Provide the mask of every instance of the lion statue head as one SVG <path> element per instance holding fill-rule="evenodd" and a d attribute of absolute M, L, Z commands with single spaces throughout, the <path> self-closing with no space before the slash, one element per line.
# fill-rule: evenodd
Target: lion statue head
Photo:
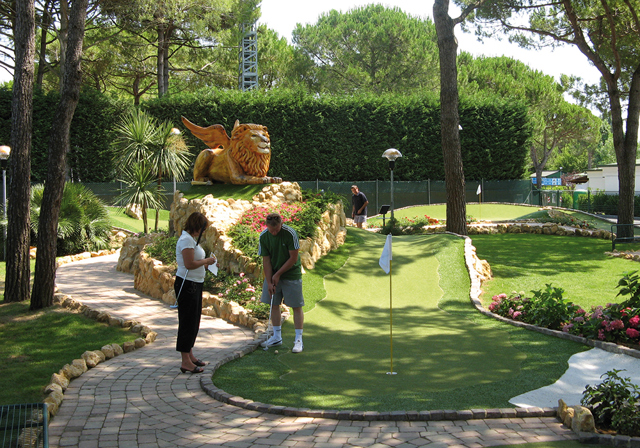
<path fill-rule="evenodd" d="M 271 155 L 270 138 L 266 126 L 254 124 L 240 124 L 236 121 L 232 133 L 230 141 L 231 156 L 240 164 L 246 174 L 258 177 L 266 177 L 269 168 Z"/>

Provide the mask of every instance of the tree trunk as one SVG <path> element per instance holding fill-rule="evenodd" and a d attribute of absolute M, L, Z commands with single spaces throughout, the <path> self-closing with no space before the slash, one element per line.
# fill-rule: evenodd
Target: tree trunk
<path fill-rule="evenodd" d="M 144 200 L 142 204 L 141 203 L 142 209 L 143 227 L 145 235 L 146 234 L 148 234 L 148 224 L 147 207 L 146 200 Z"/>
<path fill-rule="evenodd" d="M 48 0 L 44 3 L 43 14 L 40 29 L 41 29 L 40 44 L 40 48 L 38 56 L 38 60 L 39 60 L 37 73 L 36 86 L 41 89 L 42 88 L 43 78 L 47 70 L 46 52 L 47 46 L 47 34 L 51 25 L 52 16 L 50 10 L 50 1 Z"/>
<path fill-rule="evenodd" d="M 446 219 L 446 229 L 451 232 L 463 235 L 467 235 L 466 219 L 465 182 L 463 168 L 459 135 L 459 125 L 457 73 L 456 61 L 457 49 L 457 43 L 454 33 L 455 23 L 448 14 L 449 0 L 435 0 L 433 8 L 434 18 L 437 34 L 439 53 L 441 88 L 440 96 L 441 104 L 441 136 L 447 196 Z"/>
<path fill-rule="evenodd" d="M 29 251 L 30 235 L 30 152 L 32 137 L 32 109 L 35 51 L 35 13 L 34 0 L 16 1 L 16 12 L 14 32 L 15 53 L 15 63 L 11 118 L 11 154 L 9 162 L 10 185 L 8 199 L 8 214 L 6 250 L 7 255 L 6 266 L 6 280 L 4 298 L 5 302 L 24 301 L 29 299 L 30 267 Z"/>
<path fill-rule="evenodd" d="M 170 36 L 168 32 L 165 36 L 165 46 L 163 54 L 164 63 L 163 64 L 163 86 L 164 90 L 163 94 L 167 94 L 169 85 L 169 42 Z"/>
<path fill-rule="evenodd" d="M 59 213 L 65 181 L 66 167 L 66 157 L 69 147 L 69 132 L 71 123 L 79 98 L 81 83 L 81 59 L 88 0 L 74 0 L 70 13 L 66 60 L 61 96 L 52 127 L 49 148 L 48 170 L 39 222 L 38 245 L 34 283 L 30 310 L 36 310 L 52 305 L 55 282 L 57 233 Z"/>
<path fill-rule="evenodd" d="M 67 54 L 67 48 L 69 37 L 69 5 L 68 0 L 59 0 L 60 10 L 60 23 L 58 37 L 60 48 L 60 60 L 59 64 L 60 70 L 59 76 L 60 82 L 60 92 L 62 92 L 64 80 Z"/>
<path fill-rule="evenodd" d="M 156 210 L 155 223 L 155 227 L 154 231 L 157 232 L 158 232 L 159 219 L 159 206 L 157 206 L 155 212 Z M 158 191 L 161 191 L 162 187 L 162 179 L 163 178 L 159 177 L 157 182 L 158 186 Z"/>
<path fill-rule="evenodd" d="M 619 194 L 618 213 L 617 224 L 634 224 L 635 172 L 638 129 L 638 107 L 640 96 L 638 89 L 637 69 L 632 78 L 629 100 L 627 123 L 627 132 L 625 136 L 620 95 L 616 82 L 608 82 L 608 86 L 611 111 L 613 140 L 618 168 Z M 626 226 L 617 230 L 619 236 L 633 236 L 633 227 Z"/>
<path fill-rule="evenodd" d="M 163 96 L 165 92 L 164 79 L 164 69 L 165 55 L 164 51 L 165 45 L 165 30 L 163 26 L 159 26 L 158 31 L 158 37 L 157 60 L 157 72 L 158 94 L 159 98 Z"/>

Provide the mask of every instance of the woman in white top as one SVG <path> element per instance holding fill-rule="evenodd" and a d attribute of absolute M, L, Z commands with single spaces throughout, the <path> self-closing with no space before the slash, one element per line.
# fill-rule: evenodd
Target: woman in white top
<path fill-rule="evenodd" d="M 202 291 L 206 268 L 217 261 L 215 257 L 205 258 L 205 251 L 197 242 L 200 236 L 206 229 L 209 223 L 206 217 L 199 212 L 195 212 L 188 217 L 183 231 L 176 245 L 176 256 L 178 267 L 174 288 L 178 303 L 178 330 L 176 350 L 181 352 L 182 362 L 180 369 L 183 373 L 202 373 L 206 364 L 193 355 L 193 348 L 199 329 L 202 305 Z"/>

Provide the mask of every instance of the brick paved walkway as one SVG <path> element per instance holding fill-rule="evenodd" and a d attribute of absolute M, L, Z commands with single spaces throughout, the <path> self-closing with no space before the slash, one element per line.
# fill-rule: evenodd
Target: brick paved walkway
<path fill-rule="evenodd" d="M 143 348 L 106 361 L 71 382 L 59 412 L 50 423 L 50 447 L 77 447 L 81 448 L 110 447 L 130 448 L 227 446 L 232 447 L 258 447 L 279 446 L 319 448 L 348 447 L 478 447 L 535 442 L 575 439 L 575 435 L 553 418 L 528 418 L 417 422 L 373 421 L 354 421 L 282 416 L 251 411 L 218 402 L 202 391 L 198 375 L 181 374 L 179 356 L 175 349 L 175 336 L 177 325 L 177 312 L 158 300 L 151 299 L 133 288 L 133 275 L 116 272 L 117 255 L 86 260 L 59 267 L 57 275 L 57 284 L 62 292 L 95 309 L 104 310 L 115 316 L 138 320 L 159 333 L 156 342 Z M 252 331 L 203 315 L 200 333 L 194 352 L 198 357 L 214 362 L 246 346 L 253 338 Z"/>

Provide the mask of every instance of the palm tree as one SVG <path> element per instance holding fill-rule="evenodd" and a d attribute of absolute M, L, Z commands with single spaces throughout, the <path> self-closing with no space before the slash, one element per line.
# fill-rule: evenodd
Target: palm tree
<path fill-rule="evenodd" d="M 119 180 L 127 186 L 122 189 L 120 194 L 115 199 L 116 204 L 119 204 L 124 207 L 128 204 L 136 204 L 141 206 L 143 218 L 144 232 L 148 234 L 147 215 L 147 208 L 158 208 L 162 206 L 162 187 L 153 184 L 155 180 L 155 175 L 151 170 L 148 163 L 139 162 L 130 167 L 122 168 L 123 178 Z"/>
<path fill-rule="evenodd" d="M 156 210 L 155 230 L 158 231 L 159 210 L 163 203 L 164 195 L 161 183 L 164 176 L 174 177 L 181 180 L 189 164 L 189 154 L 187 145 L 177 129 L 168 121 L 159 124 L 156 120 L 137 108 L 119 124 L 116 129 L 119 134 L 113 144 L 117 154 L 116 158 L 119 166 L 123 167 L 124 178 L 129 178 L 127 192 L 134 185 L 139 189 L 151 192 L 147 187 L 142 187 L 142 178 L 149 174 L 157 180 L 158 186 L 153 191 L 155 196 L 153 202 L 148 199 L 146 203 L 149 207 L 153 203 Z M 141 202 L 133 202 L 142 207 L 145 232 L 148 230 L 146 209 Z M 137 164 L 141 167 L 133 169 Z M 124 172 L 128 166 L 128 173 Z"/>
<path fill-rule="evenodd" d="M 180 181 L 184 178 L 184 174 L 189 166 L 190 160 L 190 154 L 187 146 L 179 130 L 173 127 L 169 121 L 165 121 L 157 127 L 157 135 L 159 143 L 155 148 L 150 158 L 150 164 L 157 178 L 158 189 L 161 189 L 161 184 L 163 176 L 170 176 Z M 158 230 L 159 214 L 159 208 L 156 208 L 155 232 Z"/>

